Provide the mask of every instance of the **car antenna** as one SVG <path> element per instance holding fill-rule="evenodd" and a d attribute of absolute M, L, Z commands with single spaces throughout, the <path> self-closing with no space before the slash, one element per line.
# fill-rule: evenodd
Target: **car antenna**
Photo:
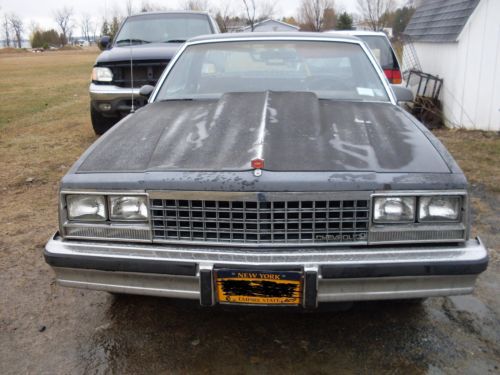
<path fill-rule="evenodd" d="M 129 44 L 130 60 L 130 64 L 131 84 L 131 106 L 130 113 L 134 113 L 135 112 L 134 101 L 134 84 L 133 65 L 133 60 L 132 43 L 132 39 L 129 39 Z"/>

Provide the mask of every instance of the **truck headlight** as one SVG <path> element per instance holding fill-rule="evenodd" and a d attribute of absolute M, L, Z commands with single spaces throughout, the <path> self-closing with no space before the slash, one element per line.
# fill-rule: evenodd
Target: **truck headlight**
<path fill-rule="evenodd" d="M 106 212 L 106 208 L 105 197 L 101 195 L 67 195 L 66 200 L 68 216 L 68 220 L 89 221 L 106 221 L 107 217 Z"/>
<path fill-rule="evenodd" d="M 419 222 L 424 222 L 457 221 L 459 220 L 461 208 L 461 197 L 457 196 L 428 196 L 424 197 L 421 197 L 419 201 L 419 211 L 418 218 Z"/>
<path fill-rule="evenodd" d="M 416 197 L 387 197 L 374 197 L 374 204 L 373 221 L 377 223 L 390 223 L 413 222 L 415 217 L 415 205 Z"/>
<path fill-rule="evenodd" d="M 94 67 L 92 71 L 92 79 L 93 81 L 102 82 L 111 82 L 113 79 L 113 74 L 111 70 L 109 68 L 105 67 Z"/>
<path fill-rule="evenodd" d="M 120 221 L 148 221 L 148 214 L 147 201 L 146 196 L 109 196 L 110 208 L 110 219 Z"/>

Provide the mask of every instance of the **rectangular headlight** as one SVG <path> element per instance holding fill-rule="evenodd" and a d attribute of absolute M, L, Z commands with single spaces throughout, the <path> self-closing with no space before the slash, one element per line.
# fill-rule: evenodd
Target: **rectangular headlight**
<path fill-rule="evenodd" d="M 111 82 L 113 79 L 113 74 L 111 70 L 109 68 L 105 67 L 94 67 L 92 71 L 92 79 L 93 81 L 104 82 Z"/>
<path fill-rule="evenodd" d="M 104 196 L 100 195 L 67 195 L 66 200 L 68 216 L 68 220 L 89 221 L 107 221 L 106 206 L 106 201 Z"/>
<path fill-rule="evenodd" d="M 390 197 L 389 196 L 374 197 L 373 216 L 373 221 L 376 223 L 400 223 L 415 222 L 415 206 L 416 198 L 411 196 Z"/>
<path fill-rule="evenodd" d="M 109 196 L 110 208 L 110 220 L 123 221 L 148 221 L 148 213 L 147 200 L 146 196 Z"/>
<path fill-rule="evenodd" d="M 419 199 L 419 211 L 418 218 L 419 222 L 454 222 L 459 220 L 461 208 L 461 196 L 426 196 Z"/>

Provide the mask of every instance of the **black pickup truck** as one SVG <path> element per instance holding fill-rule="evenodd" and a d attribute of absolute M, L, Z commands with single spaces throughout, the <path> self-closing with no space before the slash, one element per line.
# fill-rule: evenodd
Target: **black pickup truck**
<path fill-rule="evenodd" d="M 164 69 L 182 44 L 187 40 L 197 35 L 219 33 L 219 29 L 215 21 L 206 12 L 158 12 L 144 13 L 127 17 L 122 24 L 113 41 L 107 36 L 102 37 L 98 45 L 103 51 L 98 57 L 92 71 L 92 81 L 89 89 L 91 101 L 90 108 L 92 124 L 96 134 L 102 134 L 130 112 L 132 107 L 137 108 L 145 104 L 145 98 L 139 95 L 139 88 L 144 85 L 155 85 Z"/>

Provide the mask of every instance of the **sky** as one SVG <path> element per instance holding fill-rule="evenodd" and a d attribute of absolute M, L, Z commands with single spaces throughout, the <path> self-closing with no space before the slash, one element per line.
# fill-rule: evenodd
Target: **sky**
<path fill-rule="evenodd" d="M 27 35 L 34 22 L 43 28 L 56 28 L 53 18 L 54 10 L 67 6 L 72 8 L 77 20 L 82 14 L 86 13 L 100 21 L 106 13 L 110 17 L 117 13 L 125 14 L 125 0 L 0 0 L 0 17 L 7 13 L 16 13 L 23 19 Z M 300 0 L 270 0 L 277 4 L 276 11 L 276 17 L 296 15 Z M 356 12 L 356 0 L 335 0 L 335 7 L 340 10 L 345 10 L 349 12 Z M 171 9 L 178 9 L 183 0 L 148 0 L 152 4 L 164 5 Z M 243 10 L 241 0 L 209 0 L 209 3 L 214 4 L 230 1 L 234 3 L 234 8 Z M 142 4 L 142 0 L 132 0 L 137 10 Z M 74 33 L 79 35 L 79 29 L 75 28 Z"/>

